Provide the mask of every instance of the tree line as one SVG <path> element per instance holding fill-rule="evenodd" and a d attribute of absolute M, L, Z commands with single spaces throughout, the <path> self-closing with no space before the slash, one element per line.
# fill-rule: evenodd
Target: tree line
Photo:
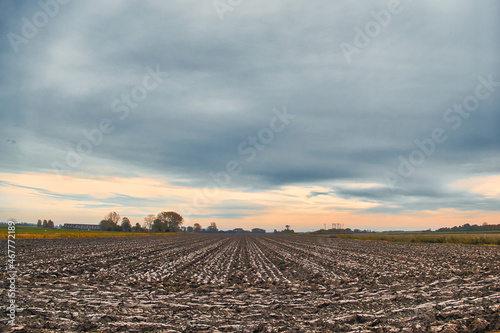
<path fill-rule="evenodd" d="M 182 231 L 193 232 L 201 232 L 216 233 L 218 230 L 216 223 L 212 222 L 206 229 L 202 229 L 201 224 L 195 223 L 194 225 L 183 228 L 184 218 L 176 212 L 172 211 L 164 211 L 157 214 L 150 214 L 144 218 L 143 227 L 139 222 L 132 226 L 128 217 L 122 217 L 117 213 L 113 211 L 105 215 L 99 224 L 100 228 L 105 231 L 141 232 L 153 232 L 157 233 L 170 232 L 178 232 Z"/>
<path fill-rule="evenodd" d="M 103 219 L 99 223 L 100 228 L 105 231 L 112 231 L 135 232 L 145 232 L 148 231 L 139 224 L 141 223 L 136 223 L 136 225 L 132 227 L 129 217 L 122 217 L 117 213 L 113 211 L 105 215 Z"/>
<path fill-rule="evenodd" d="M 496 224 L 489 224 L 485 222 L 481 225 L 474 224 L 472 225 L 468 223 L 464 224 L 465 225 L 450 227 L 443 227 L 436 230 L 434 231 L 439 232 L 471 232 L 482 231 L 480 232 L 489 231 L 500 231 L 500 224 L 494 225 Z"/>
<path fill-rule="evenodd" d="M 178 213 L 169 211 L 167 212 L 162 212 L 155 215 L 154 214 L 150 214 L 144 218 L 143 227 L 140 223 L 136 223 L 133 227 L 128 217 L 122 217 L 116 212 L 111 212 L 105 215 L 99 224 L 100 228 L 105 231 L 144 232 L 180 232 L 185 219 Z M 199 223 L 195 223 L 194 226 L 187 227 L 186 231 L 191 232 L 202 232 L 203 230 Z M 207 229 L 206 232 L 217 232 L 217 225 L 213 222 Z"/>
<path fill-rule="evenodd" d="M 49 228 L 53 228 L 55 227 L 54 222 L 50 219 L 48 220 L 44 219 L 42 223 L 42 221 L 40 218 L 37 222 L 37 227 Z"/>

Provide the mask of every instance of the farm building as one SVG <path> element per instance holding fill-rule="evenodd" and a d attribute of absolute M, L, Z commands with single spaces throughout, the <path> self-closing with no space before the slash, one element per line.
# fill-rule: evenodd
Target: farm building
<path fill-rule="evenodd" d="M 101 230 L 100 226 L 99 225 L 91 224 L 71 224 L 65 223 L 62 228 L 65 229 L 71 229 L 90 230 Z"/>
<path fill-rule="evenodd" d="M 252 233 L 266 233 L 266 230 L 259 228 L 253 228 L 252 231 Z"/>

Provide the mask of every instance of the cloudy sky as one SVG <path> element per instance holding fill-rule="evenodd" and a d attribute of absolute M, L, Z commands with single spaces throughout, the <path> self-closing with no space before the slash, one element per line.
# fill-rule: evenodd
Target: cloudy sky
<path fill-rule="evenodd" d="M 333 223 L 344 223 L 346 227 L 379 230 L 395 229 L 416 230 L 468 223 L 500 223 L 500 5 L 497 0 L 409 1 L 234 1 L 222 0 L 190 1 L 27 1 L 0 1 L 0 97 L 0 220 L 33 221 L 52 218 L 57 224 L 68 222 L 98 223 L 107 212 L 114 211 L 139 223 L 148 214 L 174 209 L 186 218 L 186 224 L 216 222 L 220 229 L 262 227 L 271 230 L 289 224 L 296 230 L 314 230 Z"/>

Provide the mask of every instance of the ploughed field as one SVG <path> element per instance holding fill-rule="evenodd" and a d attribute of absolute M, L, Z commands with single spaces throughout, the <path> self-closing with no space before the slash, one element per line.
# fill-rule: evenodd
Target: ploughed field
<path fill-rule="evenodd" d="M 5 314 L 7 275 L 2 280 L 2 309 L 0 331 L 51 332 L 276 332 L 481 332 L 494 331 L 500 329 L 500 248 L 489 246 L 463 246 L 428 244 L 388 243 L 384 242 L 267 235 L 244 235 L 192 235 L 165 237 L 57 239 L 36 239 L 16 240 L 16 256 L 18 272 L 16 301 L 19 307 L 16 320 L 17 327 L 8 326 Z M 6 251 L 2 251 L 1 259 L 7 263 Z M 1 241 L 2 248 L 7 249 L 6 241 Z"/>

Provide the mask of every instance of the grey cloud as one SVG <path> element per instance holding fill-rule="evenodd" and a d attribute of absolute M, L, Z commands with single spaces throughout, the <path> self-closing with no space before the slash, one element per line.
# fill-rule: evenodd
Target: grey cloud
<path fill-rule="evenodd" d="M 52 161 L 64 162 L 67 147 L 75 147 L 84 137 L 81 131 L 94 129 L 102 118 L 111 118 L 116 127 L 78 168 L 79 172 L 99 172 L 99 161 L 109 161 L 123 173 L 135 174 L 142 168 L 158 174 L 178 175 L 189 186 L 204 186 L 210 179 L 209 173 L 224 170 L 226 161 L 235 160 L 242 162 L 242 174 L 231 179 L 230 187 L 275 188 L 292 184 L 320 184 L 333 181 L 384 183 L 384 172 L 397 170 L 399 155 L 407 156 L 415 147 L 414 140 L 427 138 L 435 127 L 443 127 L 449 137 L 413 176 L 401 182 L 395 193 L 383 188 L 360 191 L 333 189 L 345 197 L 357 197 L 412 209 L 434 209 L 437 205 L 470 207 L 475 203 L 492 210 L 495 202 L 463 193 L 446 193 L 433 181 L 451 175 L 462 176 L 468 171 L 498 173 L 498 165 L 491 156 L 498 155 L 500 90 L 496 92 L 455 132 L 441 119 L 445 110 L 474 92 L 478 76 L 492 74 L 500 82 L 499 43 L 496 33 L 499 27 L 499 4 L 493 0 L 475 4 L 465 1 L 438 3 L 430 1 L 404 3 L 404 10 L 348 64 L 339 47 L 341 42 L 353 43 L 355 26 L 363 27 L 371 19 L 370 10 L 382 10 L 387 1 L 372 2 L 368 5 L 344 1 L 313 6 L 309 3 L 284 1 L 270 3 L 262 1 L 238 7 L 222 23 L 209 2 L 172 2 L 163 4 L 124 2 L 114 5 L 95 2 L 70 3 L 15 55 L 6 37 L 0 46 L 1 92 L 0 153 L 10 158 L 0 160 L 0 169 L 7 171 L 22 170 L 52 172 Z M 250 163 L 236 150 L 239 144 L 268 124 L 273 109 L 285 106 L 297 118 Z M 157 67 L 171 75 L 122 121 L 110 108 L 111 102 L 142 82 L 146 66 Z M 1 5 L 0 28 L 3 37 L 10 31 L 20 31 L 22 16 L 29 17 L 39 9 L 38 5 L 5 0 Z M 7 140 L 17 141 L 16 150 L 6 144 Z M 44 145 L 44 151 L 33 152 L 38 145 Z M 414 197 L 423 198 L 416 203 L 407 200 Z M 430 200 L 442 195 L 443 201 Z"/>

